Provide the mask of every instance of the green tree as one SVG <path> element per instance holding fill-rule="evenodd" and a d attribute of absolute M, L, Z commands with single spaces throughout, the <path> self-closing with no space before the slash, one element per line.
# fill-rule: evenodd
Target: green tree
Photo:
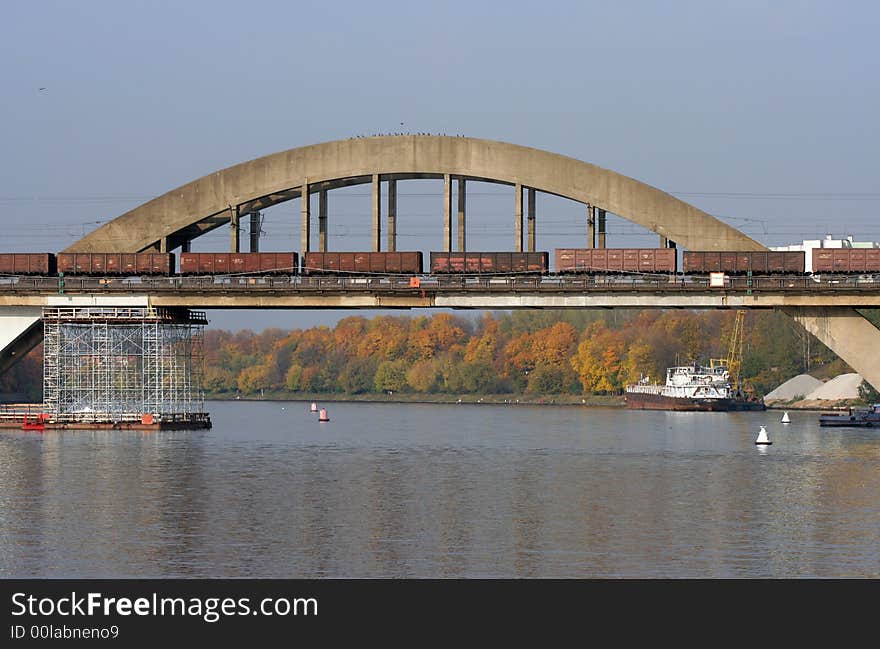
<path fill-rule="evenodd" d="M 375 361 L 369 358 L 365 359 L 354 358 L 347 364 L 339 374 L 338 383 L 343 391 L 350 394 L 358 394 L 370 392 L 374 389 L 374 380 L 377 368 Z"/>
<path fill-rule="evenodd" d="M 375 389 L 381 392 L 392 391 L 402 391 L 407 385 L 406 377 L 407 371 L 407 363 L 400 361 L 383 361 L 377 368 L 374 381 Z"/>

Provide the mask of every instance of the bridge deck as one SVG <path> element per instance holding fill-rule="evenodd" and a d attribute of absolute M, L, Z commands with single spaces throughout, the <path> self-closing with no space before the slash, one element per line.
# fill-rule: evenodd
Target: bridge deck
<path fill-rule="evenodd" d="M 724 287 L 710 287 L 708 278 L 676 276 L 450 276 L 373 276 L 369 277 L 327 276 L 219 276 L 119 278 L 45 278 L 28 277 L 0 278 L 0 306 L 34 306 L 66 304 L 76 296 L 102 297 L 102 304 L 134 296 L 147 296 L 153 306 L 176 306 L 196 308 L 385 308 L 441 307 L 458 308 L 564 308 L 568 307 L 771 308 L 782 306 L 848 306 L 860 308 L 880 307 L 880 276 L 768 277 L 727 277 Z"/>

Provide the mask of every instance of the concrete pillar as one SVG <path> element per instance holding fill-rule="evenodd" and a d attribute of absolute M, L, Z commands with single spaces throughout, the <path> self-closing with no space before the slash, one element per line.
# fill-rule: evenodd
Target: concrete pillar
<path fill-rule="evenodd" d="M 668 240 L 665 236 L 661 235 L 660 234 L 659 240 L 660 238 L 660 245 L 659 247 L 664 249 L 668 247 Z"/>
<path fill-rule="evenodd" d="M 15 364 L 43 340 L 43 326 L 40 307 L 0 307 L 0 374 L 2 374 Z"/>
<path fill-rule="evenodd" d="M 388 180 L 388 194 L 387 209 L 388 213 L 387 217 L 388 223 L 388 251 L 392 252 L 396 251 L 396 209 L 397 189 L 396 180 Z"/>
<path fill-rule="evenodd" d="M 260 227 L 261 215 L 259 212 L 254 212 L 250 214 L 250 228 L 249 233 L 250 235 L 249 240 L 250 252 L 259 252 Z"/>
<path fill-rule="evenodd" d="M 880 330 L 852 307 L 782 307 L 782 311 L 791 317 L 833 351 L 856 371 L 859 375 L 876 389 L 880 390 Z"/>
<path fill-rule="evenodd" d="M 319 252 L 327 252 L 327 189 L 323 189 L 319 191 L 319 235 L 318 248 Z"/>
<path fill-rule="evenodd" d="M 450 174 L 444 174 L 444 183 L 443 206 L 444 217 L 443 232 L 443 252 L 450 252 L 452 249 L 452 224 L 451 220 L 452 206 L 452 186 Z"/>
<path fill-rule="evenodd" d="M 523 252 L 523 210 L 522 185 L 516 182 L 515 187 L 515 248 L 516 252 Z"/>
<path fill-rule="evenodd" d="M 162 237 L 159 241 L 159 253 L 169 253 L 168 244 L 168 237 Z"/>
<path fill-rule="evenodd" d="M 381 188 L 380 177 L 377 173 L 372 176 L 372 244 L 372 249 L 375 253 L 381 251 Z"/>
<path fill-rule="evenodd" d="M 301 193 L 301 253 L 303 256 L 310 251 L 310 203 L 308 183 L 308 179 L 304 177 Z"/>
<path fill-rule="evenodd" d="M 458 178 L 458 250 L 462 252 L 466 251 L 466 183 L 465 178 Z"/>
<path fill-rule="evenodd" d="M 598 248 L 606 248 L 606 211 L 600 208 L 597 210 L 598 240 Z"/>
<path fill-rule="evenodd" d="M 595 247 L 595 207 L 587 203 L 587 248 L 591 249 Z"/>
<path fill-rule="evenodd" d="M 240 252 L 240 216 L 238 208 L 231 208 L 230 227 L 230 252 L 235 253 Z"/>
<path fill-rule="evenodd" d="M 527 252 L 535 252 L 536 242 L 535 221 L 536 199 L 536 191 L 532 188 L 528 188 L 527 193 L 527 204 L 528 208 L 527 225 Z"/>

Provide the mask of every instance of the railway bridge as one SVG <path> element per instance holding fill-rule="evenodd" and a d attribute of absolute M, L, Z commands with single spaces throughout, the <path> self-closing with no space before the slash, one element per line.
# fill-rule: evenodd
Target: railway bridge
<path fill-rule="evenodd" d="M 220 227 L 229 228 L 229 250 L 240 251 L 242 219 L 257 223 L 261 209 L 300 198 L 300 254 L 309 253 L 315 224 L 318 252 L 328 251 L 328 192 L 358 184 L 371 186 L 371 250 L 397 251 L 397 183 L 413 179 L 435 179 L 443 182 L 442 250 L 467 250 L 467 185 L 471 180 L 513 186 L 512 247 L 517 252 L 536 251 L 536 193 L 544 192 L 583 204 L 584 232 L 571 247 L 605 247 L 605 213 L 617 215 L 658 234 L 660 247 L 679 247 L 692 250 L 757 251 L 766 247 L 725 223 L 661 190 L 615 172 L 562 155 L 501 142 L 462 137 L 403 135 L 348 139 L 287 150 L 217 171 L 170 191 L 110 221 L 68 247 L 65 252 L 154 252 L 189 251 L 192 240 Z M 783 310 L 826 344 L 874 386 L 880 388 L 880 332 L 855 309 L 880 307 L 880 287 L 854 279 L 843 282 L 730 278 L 720 287 L 670 276 L 651 280 L 615 281 L 583 277 L 451 278 L 425 278 L 416 284 L 391 276 L 369 278 L 169 278 L 138 279 L 26 278 L 0 285 L 0 372 L 42 340 L 41 308 L 48 307 L 91 307 L 140 306 L 178 308 L 402 308 L 425 307 L 477 309 L 542 308 L 773 308 Z M 251 227 L 250 250 L 259 251 L 259 227 Z M 316 194 L 317 214 L 311 208 Z"/>

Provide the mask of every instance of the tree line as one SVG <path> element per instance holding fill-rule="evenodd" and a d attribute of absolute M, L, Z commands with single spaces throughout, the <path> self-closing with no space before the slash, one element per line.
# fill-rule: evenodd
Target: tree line
<path fill-rule="evenodd" d="M 341 319 L 334 327 L 320 326 L 290 331 L 270 328 L 262 332 L 207 330 L 204 338 L 205 366 L 204 384 L 208 395 L 253 395 L 267 392 L 312 394 L 333 393 L 350 395 L 395 392 L 460 395 L 465 394 L 620 394 L 626 385 L 646 376 L 661 383 L 669 366 L 726 357 L 733 325 L 733 313 L 719 311 L 649 310 L 634 312 L 600 310 L 574 311 L 520 311 L 482 314 L 478 319 L 443 313 L 427 316 L 354 316 Z M 747 314 L 741 378 L 746 386 L 760 396 L 794 375 L 836 360 L 831 352 L 787 317 L 771 311 Z M 841 361 L 839 371 L 848 371 Z"/>
<path fill-rule="evenodd" d="M 334 325 L 291 330 L 270 328 L 261 332 L 213 330 L 204 331 L 204 386 L 208 397 L 250 396 L 271 393 L 292 395 L 400 393 L 465 395 L 488 394 L 557 395 L 569 394 L 620 394 L 626 385 L 645 376 L 662 383 L 668 366 L 726 357 L 734 319 L 732 311 L 650 310 L 587 310 L 488 312 L 474 318 L 440 312 L 431 316 L 350 316 Z M 747 312 L 741 376 L 744 385 L 760 397 L 788 379 L 822 364 L 833 374 L 852 371 L 820 342 L 787 317 L 774 311 Z M 0 392 L 18 392 L 33 400 L 41 399 L 42 355 L 40 346 L 11 371 L 0 377 Z M 865 314 L 880 325 L 877 310 Z"/>

